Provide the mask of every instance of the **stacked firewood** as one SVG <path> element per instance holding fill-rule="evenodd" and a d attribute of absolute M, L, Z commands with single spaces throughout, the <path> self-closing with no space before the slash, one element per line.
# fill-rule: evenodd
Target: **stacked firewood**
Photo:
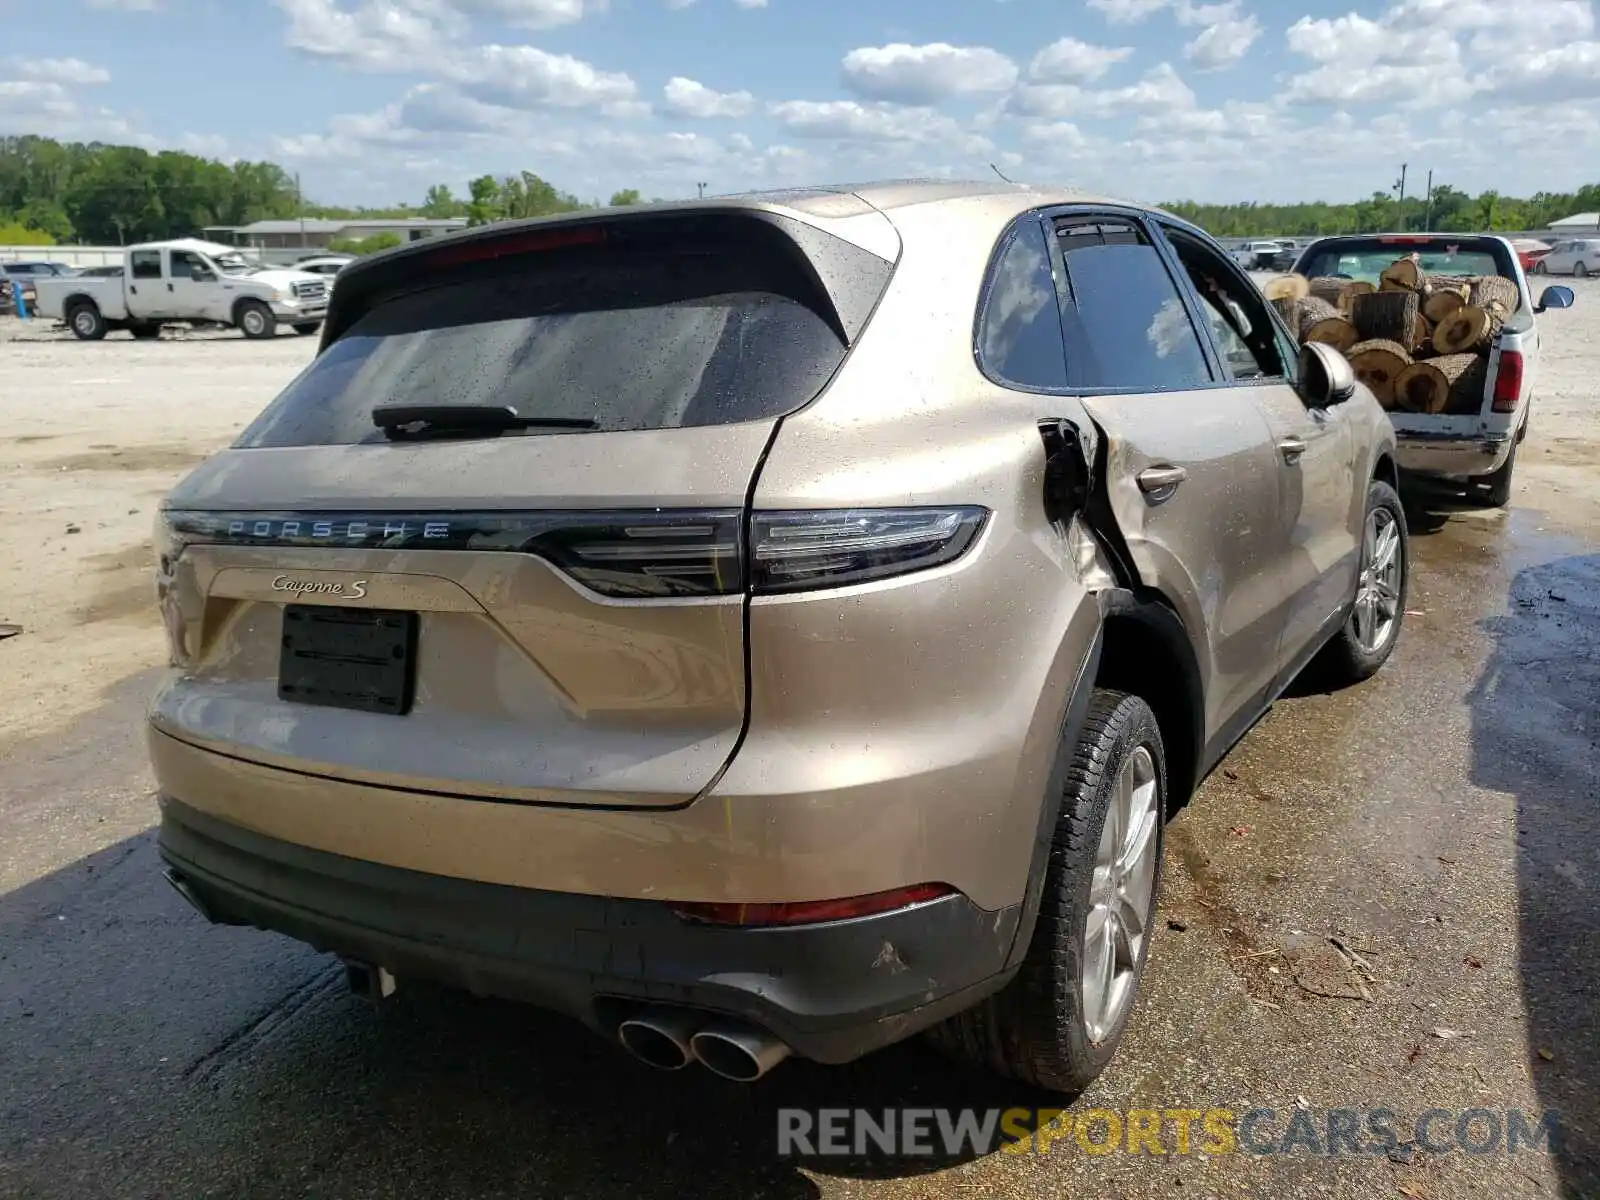
<path fill-rule="evenodd" d="M 1288 275 L 1270 281 L 1264 289 L 1298 342 L 1323 342 L 1344 353 L 1356 374 L 1386 409 L 1426 413 L 1475 413 L 1481 409 L 1488 354 L 1499 332 L 1520 303 L 1516 283 L 1506 277 L 1429 275 L 1422 271 L 1416 255 L 1400 258 L 1383 271 L 1378 285 L 1343 278 Z"/>

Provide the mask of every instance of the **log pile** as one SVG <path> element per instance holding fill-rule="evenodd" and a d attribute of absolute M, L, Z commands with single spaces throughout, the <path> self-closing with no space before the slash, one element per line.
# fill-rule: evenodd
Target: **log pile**
<path fill-rule="evenodd" d="M 1488 354 L 1505 323 L 1520 305 L 1516 282 L 1500 276 L 1475 277 L 1426 274 L 1416 254 L 1399 258 L 1380 273 L 1378 285 L 1339 277 L 1284 276 L 1269 282 L 1264 290 L 1297 342 L 1323 342 L 1346 355 L 1359 381 L 1365 384 L 1386 409 L 1423 413 L 1475 413 L 1482 407 Z"/>

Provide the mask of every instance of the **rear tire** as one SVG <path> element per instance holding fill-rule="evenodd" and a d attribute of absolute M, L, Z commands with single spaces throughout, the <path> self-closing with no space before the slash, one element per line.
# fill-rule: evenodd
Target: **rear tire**
<path fill-rule="evenodd" d="M 1574 265 L 1573 274 L 1575 278 L 1586 278 L 1589 273 L 1585 263 L 1579 262 Z"/>
<path fill-rule="evenodd" d="M 1485 507 L 1504 507 L 1510 502 L 1512 482 L 1517 452 L 1517 445 L 1521 442 L 1519 437 L 1503 465 L 1495 472 L 1472 481 L 1472 494 L 1474 499 Z"/>
<path fill-rule="evenodd" d="M 1167 791 L 1164 749 L 1155 716 L 1142 697 L 1097 688 L 1075 746 L 1063 749 L 1071 754 L 1035 926 L 1020 971 L 1003 990 L 929 1031 L 931 1041 L 950 1055 L 1035 1086 L 1069 1094 L 1080 1093 L 1109 1064 L 1129 1020 L 1147 954 L 1159 887 Z M 1113 952 L 1110 989 L 1092 995 L 1115 994 L 1118 1005 L 1101 1007 L 1092 997 L 1085 970 L 1097 957 L 1089 932 L 1097 915 Z M 1130 786 L 1128 809 L 1145 815 L 1118 821 L 1127 834 L 1119 841 L 1108 825 L 1125 779 L 1143 781 Z M 1122 855 L 1137 837 L 1145 840 L 1139 868 L 1121 875 Z M 1109 851 L 1102 841 L 1110 834 L 1116 871 L 1096 865 Z M 1117 901 L 1133 886 L 1149 893 L 1128 906 Z"/>
<path fill-rule="evenodd" d="M 315 334 L 321 329 L 321 322 L 311 322 L 309 323 L 299 323 L 292 326 L 294 332 L 298 335 L 305 336 Z"/>
<path fill-rule="evenodd" d="M 1386 663 L 1401 634 L 1409 576 L 1409 542 L 1405 515 L 1400 498 L 1390 485 L 1377 479 L 1369 485 L 1355 604 L 1346 620 L 1319 655 L 1314 665 L 1331 688 L 1350 686 L 1373 676 Z M 1382 549 L 1390 543 L 1386 530 L 1394 529 L 1392 559 L 1398 570 L 1391 576 L 1384 573 Z M 1387 621 L 1380 638 L 1373 636 L 1371 622 Z M 1380 589 L 1375 586 L 1380 574 L 1387 586 Z M 1373 601 L 1370 609 L 1364 606 L 1369 596 Z"/>
<path fill-rule="evenodd" d="M 1531 269 L 1533 274 L 1542 275 L 1548 274 L 1548 269 L 1542 260 L 1534 263 Z"/>
<path fill-rule="evenodd" d="M 275 337 L 277 330 L 275 317 L 266 305 L 258 301 L 248 300 L 239 303 L 235 311 L 235 323 L 248 339 L 265 339 Z"/>
<path fill-rule="evenodd" d="M 107 323 L 96 305 L 91 302 L 81 301 L 73 306 L 67 315 L 68 324 L 75 336 L 81 340 L 91 341 L 102 340 L 107 334 Z"/>

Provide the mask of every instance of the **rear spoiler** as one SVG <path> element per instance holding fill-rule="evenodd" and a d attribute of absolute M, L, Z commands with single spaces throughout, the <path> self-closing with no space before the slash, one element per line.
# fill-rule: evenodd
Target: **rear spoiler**
<path fill-rule="evenodd" d="M 324 351 L 369 310 L 393 297 L 461 278 L 487 266 L 581 261 L 587 256 L 659 252 L 771 255 L 785 272 L 802 280 L 808 295 L 797 296 L 828 320 L 846 344 L 854 344 L 877 302 L 894 264 L 861 247 L 793 217 L 749 205 L 692 205 L 597 211 L 520 221 L 499 222 L 405 245 L 361 259 L 344 268 L 331 295 L 320 346 Z"/>

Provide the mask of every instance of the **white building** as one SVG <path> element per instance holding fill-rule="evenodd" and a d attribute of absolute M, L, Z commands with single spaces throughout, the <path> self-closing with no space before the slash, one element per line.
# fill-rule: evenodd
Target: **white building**
<path fill-rule="evenodd" d="M 360 241 L 390 233 L 404 242 L 419 240 L 466 227 L 466 218 L 404 218 L 336 219 L 305 218 L 301 219 L 263 220 L 242 226 L 207 227 L 203 231 L 205 238 L 230 245 L 262 251 L 303 251 L 307 253 L 325 249 L 335 240 Z M 283 254 L 272 254 L 272 258 L 282 258 Z"/>
<path fill-rule="evenodd" d="M 1549 227 L 1553 232 L 1572 234 L 1587 232 L 1600 232 L 1600 212 L 1587 212 L 1575 214 L 1549 223 Z"/>

